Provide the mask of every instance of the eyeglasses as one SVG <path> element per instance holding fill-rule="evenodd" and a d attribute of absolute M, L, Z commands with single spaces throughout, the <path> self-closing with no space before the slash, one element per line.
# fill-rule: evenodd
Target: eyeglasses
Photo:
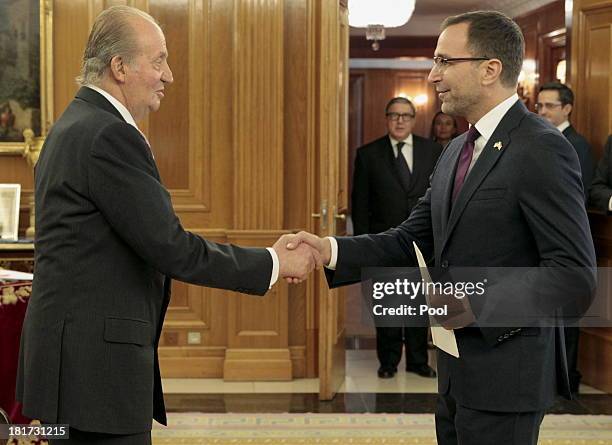
<path fill-rule="evenodd" d="M 446 69 L 450 64 L 456 62 L 475 61 L 479 61 L 492 60 L 487 57 L 468 57 L 446 58 L 438 56 L 432 58 L 434 63 L 434 68 L 441 70 Z"/>
<path fill-rule="evenodd" d="M 545 109 L 550 109 L 548 110 L 564 105 L 560 102 L 551 103 L 553 102 L 547 102 L 545 103 L 537 103 L 535 104 L 535 108 L 537 111 Z"/>
<path fill-rule="evenodd" d="M 391 120 L 392 121 L 399 121 L 401 117 L 402 121 L 408 121 L 412 120 L 415 116 L 416 115 L 408 113 L 404 113 L 388 112 L 390 113 L 386 113 L 387 118 Z"/>

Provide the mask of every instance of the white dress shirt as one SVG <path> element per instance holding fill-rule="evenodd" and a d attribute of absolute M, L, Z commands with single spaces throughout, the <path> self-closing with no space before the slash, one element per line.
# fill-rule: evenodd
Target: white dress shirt
<path fill-rule="evenodd" d="M 94 85 L 87 85 L 85 86 L 97 92 L 107 99 L 118 111 L 126 122 L 138 130 L 142 135 L 150 149 L 150 145 L 146 137 L 138 127 L 133 117 L 127 108 L 118 100 L 108 92 Z M 279 260 L 277 255 L 273 248 L 267 248 L 271 255 L 273 263 L 273 266 L 270 283 L 270 287 L 272 287 L 278 279 L 279 273 Z"/>
<path fill-rule="evenodd" d="M 413 137 L 412 133 L 402 141 L 404 144 L 401 149 L 402 154 L 404 157 L 411 172 L 413 171 Z M 397 145 L 399 141 L 395 140 L 393 137 L 389 136 L 390 141 L 393 149 L 394 157 L 397 158 L 398 154 Z"/>
<path fill-rule="evenodd" d="M 557 125 L 557 129 L 561 132 L 562 132 L 571 125 L 569 121 L 567 120 L 566 120 L 558 126 Z"/>
<path fill-rule="evenodd" d="M 478 159 L 484 148 L 502 119 L 508 111 L 519 99 L 517 94 L 515 93 L 500 103 L 483 116 L 475 125 L 480 135 L 476 140 L 472 160 L 468 169 L 468 174 Z M 326 267 L 331 270 L 335 270 L 337 261 L 338 247 L 335 237 L 327 237 L 331 245 L 331 258 L 329 263 Z"/>

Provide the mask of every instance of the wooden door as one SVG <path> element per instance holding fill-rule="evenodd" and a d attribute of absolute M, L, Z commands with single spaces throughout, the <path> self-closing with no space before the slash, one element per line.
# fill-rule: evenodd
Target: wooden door
<path fill-rule="evenodd" d="M 348 15 L 348 10 L 337 2 L 321 1 L 320 6 L 321 31 L 318 42 L 319 60 L 318 83 L 317 173 L 314 186 L 319 205 L 315 217 L 319 220 L 318 229 L 318 236 L 346 235 L 346 214 L 348 210 Z M 345 358 L 344 315 L 345 293 L 344 289 L 329 290 L 324 274 L 318 273 L 316 288 L 319 313 L 319 367 L 320 389 L 319 396 L 321 400 L 331 400 L 344 382 L 345 372 Z"/>

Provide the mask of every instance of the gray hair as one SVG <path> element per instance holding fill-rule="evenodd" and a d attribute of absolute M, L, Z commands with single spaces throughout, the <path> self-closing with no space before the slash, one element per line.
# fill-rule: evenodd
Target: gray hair
<path fill-rule="evenodd" d="M 97 16 L 92 28 L 83 56 L 80 74 L 76 79 L 78 85 L 98 85 L 109 67 L 112 57 L 121 56 L 126 63 L 130 63 L 140 51 L 137 35 L 131 23 L 134 18 L 142 18 L 159 26 L 155 19 L 148 14 L 136 8 L 121 5 L 111 7 L 103 11 Z"/>

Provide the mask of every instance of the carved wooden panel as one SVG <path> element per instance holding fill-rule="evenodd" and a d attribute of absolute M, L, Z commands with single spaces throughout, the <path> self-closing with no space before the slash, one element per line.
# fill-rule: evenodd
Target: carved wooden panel
<path fill-rule="evenodd" d="M 612 55 L 612 1 L 583 1 L 574 2 L 574 11 L 572 48 L 572 79 L 576 100 L 573 116 L 575 124 L 579 132 L 583 134 L 591 144 L 596 158 L 601 156 L 604 143 L 608 134 L 612 133 L 612 69 L 610 53 Z"/>
<path fill-rule="evenodd" d="M 233 136 L 235 205 L 234 210 L 234 228 L 239 229 L 268 229 L 281 227 L 283 215 L 283 170 L 274 167 L 283 165 L 283 24 L 283 0 L 239 0 L 234 2 L 235 14 L 233 61 L 235 80 L 233 87 L 233 121 L 235 125 Z"/>

